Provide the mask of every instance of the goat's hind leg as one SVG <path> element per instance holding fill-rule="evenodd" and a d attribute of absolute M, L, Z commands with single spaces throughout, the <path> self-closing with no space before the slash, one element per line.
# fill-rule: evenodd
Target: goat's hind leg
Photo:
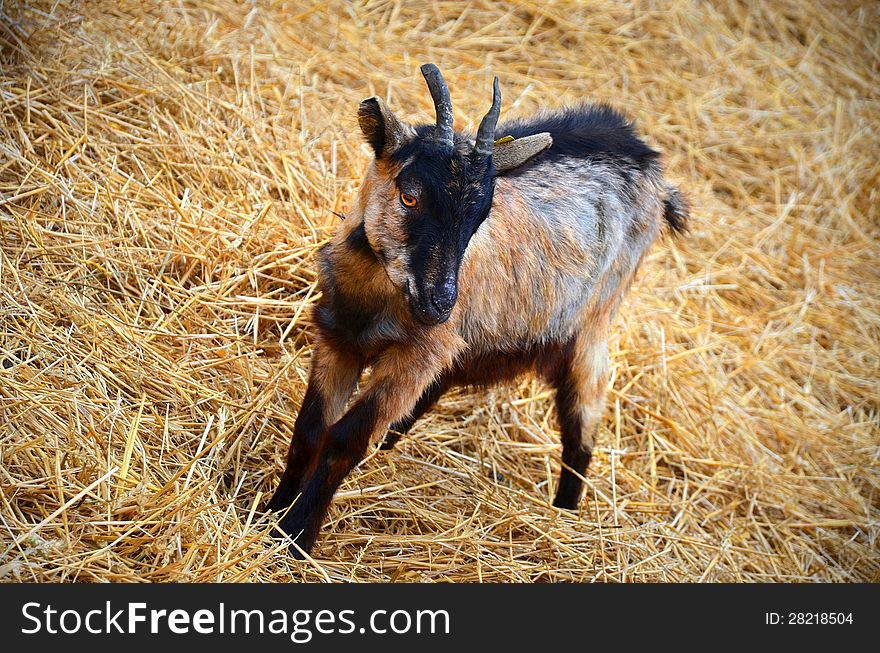
<path fill-rule="evenodd" d="M 604 411 L 609 369 L 607 343 L 604 337 L 597 339 L 583 335 L 576 338 L 573 347 L 561 366 L 553 382 L 556 389 L 556 406 L 563 448 L 561 473 L 553 506 L 565 509 L 576 509 L 581 497 L 583 477 L 591 459 L 595 434 Z"/>

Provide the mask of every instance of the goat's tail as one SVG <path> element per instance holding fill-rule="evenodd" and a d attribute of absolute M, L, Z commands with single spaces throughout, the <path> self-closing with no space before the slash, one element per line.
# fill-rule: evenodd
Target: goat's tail
<path fill-rule="evenodd" d="M 666 190 L 666 195 L 663 201 L 664 218 L 673 236 L 681 236 L 687 233 L 689 229 L 689 222 L 690 216 L 688 203 L 677 187 L 667 183 Z"/>

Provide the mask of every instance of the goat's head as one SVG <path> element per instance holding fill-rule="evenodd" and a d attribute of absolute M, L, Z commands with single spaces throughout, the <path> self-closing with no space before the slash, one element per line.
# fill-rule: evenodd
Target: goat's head
<path fill-rule="evenodd" d="M 379 97 L 371 97 L 360 104 L 358 115 L 359 125 L 375 154 L 375 160 L 366 175 L 360 193 L 359 202 L 369 243 L 393 284 L 405 295 L 414 318 L 426 325 L 440 324 L 449 318 L 457 298 L 460 265 L 470 239 L 489 214 L 493 196 L 495 175 L 517 167 L 552 144 L 549 134 L 495 142 L 495 130 L 501 102 L 498 78 L 494 81 L 492 106 L 481 122 L 474 140 L 453 131 L 453 112 L 448 88 L 438 68 L 431 63 L 420 67 L 435 104 L 436 124 L 412 126 L 398 119 Z"/>

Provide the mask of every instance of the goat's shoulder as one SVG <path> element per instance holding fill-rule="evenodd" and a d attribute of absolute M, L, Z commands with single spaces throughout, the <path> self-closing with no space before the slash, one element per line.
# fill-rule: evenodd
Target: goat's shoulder
<path fill-rule="evenodd" d="M 318 251 L 319 289 L 322 294 L 314 309 L 314 323 L 325 335 L 347 346 L 355 346 L 367 352 L 379 346 L 405 337 L 406 311 L 399 294 L 392 286 L 370 246 L 362 223 L 352 225 L 344 223 L 331 241 Z"/>

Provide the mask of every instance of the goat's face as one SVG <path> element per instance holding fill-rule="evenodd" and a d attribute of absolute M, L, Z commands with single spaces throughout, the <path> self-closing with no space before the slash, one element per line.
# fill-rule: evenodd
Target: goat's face
<path fill-rule="evenodd" d="M 503 156 L 493 159 L 494 130 L 500 110 L 500 89 L 495 78 L 492 108 L 483 119 L 474 141 L 453 132 L 451 103 L 446 85 L 437 67 L 427 63 L 422 70 L 434 100 L 437 117 L 436 125 L 411 126 L 397 119 L 381 99 L 373 97 L 361 103 L 358 114 L 359 124 L 376 157 L 365 178 L 360 193 L 359 202 L 368 241 L 391 281 L 405 295 L 414 319 L 426 325 L 440 324 L 449 318 L 457 300 L 459 268 L 470 239 L 489 214 L 493 196 L 496 159 L 502 161 L 505 170 L 519 165 L 550 145 L 549 134 L 541 134 L 540 145 L 522 138 L 514 145 L 505 142 Z"/>
<path fill-rule="evenodd" d="M 494 186 L 491 158 L 481 160 L 473 157 L 464 149 L 438 147 L 432 138 L 419 135 L 426 128 L 416 128 L 412 139 L 387 156 L 377 159 L 368 173 L 361 191 L 365 230 L 371 246 L 392 282 L 405 295 L 414 318 L 425 325 L 435 325 L 448 320 L 457 298 L 459 268 L 467 246 L 473 234 L 489 214 Z"/>

